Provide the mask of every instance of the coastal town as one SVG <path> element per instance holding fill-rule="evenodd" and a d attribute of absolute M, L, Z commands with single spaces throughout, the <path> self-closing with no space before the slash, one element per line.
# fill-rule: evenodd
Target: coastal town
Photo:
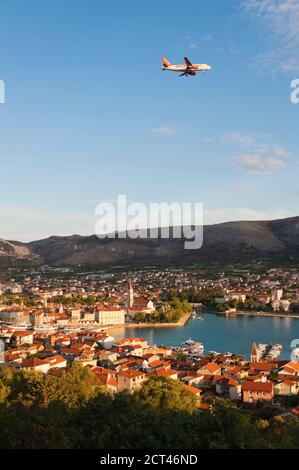
<path fill-rule="evenodd" d="M 107 326 L 136 322 L 136 314 L 143 314 L 143 318 L 153 313 L 157 307 L 162 307 L 161 298 L 165 292 L 173 291 L 186 294 L 190 303 L 196 306 L 204 305 L 220 313 L 241 313 L 247 311 L 253 313 L 299 315 L 299 273 L 297 269 L 270 269 L 263 272 L 232 268 L 229 272 L 209 273 L 184 269 L 163 269 L 152 268 L 127 272 L 119 271 L 81 272 L 77 269 L 46 266 L 38 269 L 10 269 L 0 274 L 0 305 L 2 320 L 19 324 L 31 324 L 35 326 L 45 326 L 89 325 L 96 324 Z M 132 285 L 128 291 L 128 280 Z"/>
<path fill-rule="evenodd" d="M 205 345 L 187 338 L 182 344 L 170 346 L 150 344 L 144 337 L 115 337 L 113 332 L 116 327 L 125 325 L 130 326 L 147 325 L 147 318 L 153 319 L 162 326 L 174 320 L 166 314 L 171 308 L 171 299 L 176 298 L 178 308 L 187 303 L 189 308 L 182 309 L 176 320 L 178 324 L 184 324 L 192 316 L 200 318 L 200 309 L 204 304 L 219 313 L 233 315 L 239 308 L 266 311 L 273 315 L 277 313 L 295 316 L 299 300 L 299 275 L 296 271 L 278 270 L 273 269 L 263 275 L 249 272 L 235 272 L 231 275 L 220 274 L 217 279 L 207 279 L 199 273 L 179 270 L 148 270 L 125 273 L 77 273 L 64 268 L 47 268 L 39 272 L 14 273 L 14 277 L 1 276 L 0 335 L 3 366 L 15 370 L 36 371 L 58 379 L 70 365 L 75 363 L 89 369 L 100 384 L 113 394 L 124 392 L 132 394 L 138 390 L 153 376 L 178 381 L 198 400 L 198 412 L 209 411 L 211 401 L 216 397 L 224 397 L 233 402 L 246 407 L 262 402 L 281 407 L 281 412 L 299 416 L 299 407 L 294 407 L 292 399 L 288 404 L 285 399 L 299 395 L 299 364 L 296 354 L 289 360 L 280 360 L 281 345 L 253 344 L 249 358 L 237 354 L 203 350 Z M 163 322 L 159 323 L 159 315 L 163 317 Z"/>

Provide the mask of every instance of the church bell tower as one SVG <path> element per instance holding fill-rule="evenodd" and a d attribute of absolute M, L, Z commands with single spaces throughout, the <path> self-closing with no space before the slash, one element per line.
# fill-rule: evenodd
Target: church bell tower
<path fill-rule="evenodd" d="M 132 285 L 130 281 L 129 280 L 128 289 L 128 308 L 129 308 L 133 307 L 134 299 L 134 293 Z"/>

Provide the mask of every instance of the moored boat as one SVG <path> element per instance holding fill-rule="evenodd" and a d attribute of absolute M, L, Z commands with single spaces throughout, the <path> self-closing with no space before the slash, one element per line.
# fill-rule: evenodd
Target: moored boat
<path fill-rule="evenodd" d="M 200 342 L 193 341 L 190 337 L 190 339 L 183 342 L 181 346 L 186 348 L 190 350 L 193 354 L 194 353 L 202 354 L 204 350 L 204 345 Z"/>

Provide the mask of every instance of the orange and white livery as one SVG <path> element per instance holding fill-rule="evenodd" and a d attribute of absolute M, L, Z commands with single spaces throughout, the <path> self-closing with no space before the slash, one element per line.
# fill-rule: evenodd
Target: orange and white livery
<path fill-rule="evenodd" d="M 185 64 L 183 65 L 173 65 L 165 58 L 167 57 L 162 57 L 162 61 L 163 65 L 162 70 L 164 71 L 166 70 L 174 72 L 181 72 L 181 76 L 196 76 L 198 72 L 203 72 L 211 70 L 211 66 L 210 66 L 206 64 L 192 64 L 188 57 L 184 57 Z"/>

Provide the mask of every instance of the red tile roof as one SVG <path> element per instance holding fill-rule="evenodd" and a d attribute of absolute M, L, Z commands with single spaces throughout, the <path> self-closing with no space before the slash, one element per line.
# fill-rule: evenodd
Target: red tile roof
<path fill-rule="evenodd" d="M 191 386 L 185 384 L 184 386 L 185 390 L 195 395 L 199 396 L 201 394 L 202 390 L 195 387 Z"/>
<path fill-rule="evenodd" d="M 125 370 L 127 371 L 122 371 L 117 375 L 127 378 L 135 378 L 140 377 L 145 375 L 144 373 L 134 370 Z"/>
<path fill-rule="evenodd" d="M 16 336 L 24 337 L 33 335 L 33 332 L 31 331 L 15 330 L 14 333 L 15 337 Z"/>
<path fill-rule="evenodd" d="M 175 376 L 177 373 L 177 371 L 173 370 L 168 370 L 161 368 L 160 369 L 156 369 L 148 374 L 150 376 L 169 377 Z"/>
<path fill-rule="evenodd" d="M 250 368 L 254 370 L 268 372 L 270 372 L 278 367 L 276 363 L 264 362 L 257 362 L 255 363 L 250 363 Z"/>
<path fill-rule="evenodd" d="M 43 365 L 45 365 L 45 362 L 36 357 L 33 357 L 29 359 L 24 361 L 21 363 L 21 367 L 37 367 Z"/>
<path fill-rule="evenodd" d="M 271 382 L 260 382 L 244 381 L 242 385 L 242 390 L 245 391 L 259 392 L 272 393 L 273 391 L 273 383 Z"/>

